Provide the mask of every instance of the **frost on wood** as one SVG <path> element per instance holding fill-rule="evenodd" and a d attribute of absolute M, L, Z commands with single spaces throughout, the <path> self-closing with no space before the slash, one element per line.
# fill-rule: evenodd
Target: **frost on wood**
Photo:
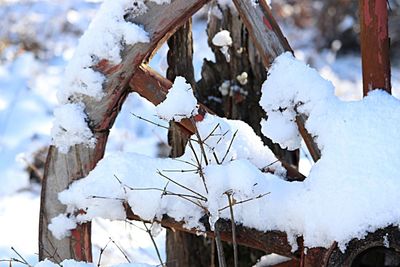
<path fill-rule="evenodd" d="M 84 103 L 71 103 L 62 105 L 55 109 L 54 114 L 55 118 L 53 123 L 53 127 L 51 133 L 54 144 L 58 147 L 60 152 L 64 153 L 68 152 L 70 146 L 81 144 L 85 144 L 90 147 L 93 147 L 95 144 L 95 139 L 91 131 L 88 126 L 86 119 L 87 117 L 84 111 Z"/>
<path fill-rule="evenodd" d="M 178 122 L 185 118 L 189 118 L 197 114 L 197 101 L 193 94 L 193 90 L 190 84 L 182 77 L 176 77 L 175 81 L 171 89 L 169 90 L 165 100 L 156 107 L 156 111 L 159 117 L 168 121 L 174 120 Z"/>

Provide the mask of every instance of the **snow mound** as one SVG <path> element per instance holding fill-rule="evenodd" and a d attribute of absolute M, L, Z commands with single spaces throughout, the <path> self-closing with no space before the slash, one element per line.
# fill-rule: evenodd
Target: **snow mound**
<path fill-rule="evenodd" d="M 179 122 L 184 118 L 189 118 L 197 114 L 197 100 L 193 94 L 193 90 L 190 84 L 188 84 L 184 77 L 176 77 L 175 81 L 171 89 L 169 90 L 165 100 L 156 107 L 156 111 L 159 117 L 168 121 L 174 120 Z"/>

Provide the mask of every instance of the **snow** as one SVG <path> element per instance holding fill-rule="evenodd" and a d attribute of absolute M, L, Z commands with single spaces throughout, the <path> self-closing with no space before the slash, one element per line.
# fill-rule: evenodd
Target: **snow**
<path fill-rule="evenodd" d="M 63 214 L 61 214 L 54 218 L 53 217 L 51 224 L 48 226 L 51 231 L 53 234 L 57 239 L 61 239 L 65 237 L 70 236 L 70 230 L 74 230 L 77 226 L 76 222 L 73 218 L 69 218 Z"/>
<path fill-rule="evenodd" d="M 264 176 L 258 168 L 273 171 L 280 176 L 286 173 L 269 149 L 263 145 L 261 140 L 245 122 L 228 120 L 207 114 L 203 120 L 197 124 L 198 133 L 201 139 L 194 135 L 183 156 L 177 159 L 159 159 L 131 153 L 114 153 L 109 155 L 99 163 L 97 167 L 84 179 L 72 184 L 68 190 L 59 194 L 60 201 L 68 206 L 68 212 L 72 213 L 77 209 L 84 208 L 87 213 L 77 215 L 76 220 L 82 222 L 98 217 L 113 219 L 121 219 L 126 217 L 121 201 L 128 201 L 133 211 L 146 220 L 152 220 L 166 214 L 178 220 L 184 220 L 188 227 L 201 227 L 198 221 L 204 214 L 204 208 L 208 208 L 215 220 L 220 216 L 220 209 L 227 205 L 227 199 L 220 199 L 223 192 L 231 191 L 236 200 L 240 201 L 250 198 L 255 198 L 269 192 L 264 190 Z M 194 194 L 185 188 L 191 188 L 199 199 L 201 205 L 197 206 L 183 198 L 179 198 L 174 194 Z M 222 177 L 226 177 L 226 173 L 234 174 L 229 183 L 225 183 Z M 203 165 L 201 172 L 205 175 L 200 175 L 195 166 Z M 163 188 L 174 195 L 163 195 Z M 199 144 L 199 139 L 204 143 L 203 148 Z M 172 180 L 186 187 L 175 184 Z M 228 216 L 226 209 L 223 216 Z M 212 185 L 208 191 L 208 184 Z M 184 211 L 191 211 L 189 215 Z"/>
<path fill-rule="evenodd" d="M 277 125 L 283 129 L 285 140 L 278 135 L 277 139 L 286 146 L 292 142 L 297 147 L 298 134 L 295 129 L 285 130 L 287 124 L 292 127 L 297 112 L 307 115 L 306 127 L 318 143 L 323 156 L 311 169 L 310 173 L 304 182 L 287 182 L 280 176 L 284 174 L 279 167 L 273 166 L 275 159 L 270 151 L 262 146 L 260 140 L 244 122 L 232 121 L 208 115 L 197 126 L 200 137 L 194 136 L 182 157 L 176 160 L 148 158 L 140 155 L 123 153 L 111 155 L 102 160 L 87 178 L 76 182 L 67 190 L 60 194 L 60 201 L 67 205 L 69 213 L 79 209 L 86 209 L 87 213 L 76 218 L 79 223 L 98 216 L 113 219 L 124 216 L 121 201 L 127 201 L 135 213 L 147 220 L 159 219 L 164 214 L 185 222 L 186 227 L 196 227 L 200 232 L 204 228 L 198 221 L 208 210 L 211 226 L 220 217 L 229 218 L 227 194 L 232 195 L 236 202 L 249 201 L 234 206 L 235 220 L 244 225 L 261 231 L 276 230 L 285 231 L 294 250 L 296 237 L 303 236 L 305 247 L 329 247 L 335 240 L 343 251 L 351 239 L 364 237 L 367 233 L 390 224 L 400 225 L 400 211 L 395 208 L 400 199 L 397 193 L 400 188 L 396 178 L 400 149 L 397 134 L 400 130 L 400 101 L 382 91 L 371 92 L 364 100 L 343 103 L 335 96 L 332 84 L 319 76 L 317 72 L 287 53 L 277 58 L 270 71 L 269 77 L 263 86 L 263 94 L 260 103 L 267 112 L 273 114 L 273 121 L 265 127 Z M 109 210 L 119 210 L 117 215 L 108 214 Z M 187 196 L 194 199 L 194 203 L 181 196 Z M 274 173 L 262 173 L 267 169 Z M 100 200 L 90 196 L 101 196 Z M 203 146 L 199 145 L 200 140 L 204 141 Z"/>
<path fill-rule="evenodd" d="M 59 149 L 59 151 L 63 153 L 67 153 L 70 147 L 79 144 L 84 144 L 90 147 L 94 147 L 96 140 L 88 126 L 86 113 L 84 111 L 84 103 L 68 103 L 70 104 L 65 104 L 58 107 L 54 110 L 54 117 L 55 115 L 54 123 L 51 134 L 52 134 L 53 142 Z"/>
<path fill-rule="evenodd" d="M 230 35 L 230 32 L 226 30 L 222 30 L 216 34 L 215 35 L 212 40 L 212 43 L 216 46 L 221 46 L 219 47 L 227 46 L 231 46 L 232 44 L 232 39 Z"/>
<path fill-rule="evenodd" d="M 156 111 L 159 117 L 168 121 L 173 120 L 178 122 L 185 118 L 189 118 L 197 114 L 197 101 L 193 94 L 193 90 L 190 84 L 188 84 L 184 77 L 177 76 L 171 89 L 169 90 L 165 100 L 157 106 Z"/>
<path fill-rule="evenodd" d="M 102 85 L 104 78 L 102 74 L 92 69 L 99 61 L 104 59 L 109 61 L 113 64 L 118 64 L 121 60 L 120 53 L 125 45 L 133 45 L 137 43 L 145 43 L 149 41 L 149 37 L 142 27 L 125 20 L 124 15 L 129 12 L 130 16 L 135 16 L 144 14 L 147 9 L 143 1 L 137 1 L 139 4 L 133 7 L 131 1 L 123 0 L 107 0 L 102 4 L 96 16 L 90 24 L 88 29 L 81 38 L 78 46 L 73 57 L 69 62 L 65 72 L 64 88 L 58 92 L 58 98 L 61 103 L 67 103 L 72 99 L 80 99 L 82 95 L 87 95 L 99 101 L 103 96 Z"/>
<path fill-rule="evenodd" d="M 262 256 L 255 266 L 252 267 L 263 267 L 272 266 L 289 261 L 291 259 L 287 257 L 286 257 L 276 254 L 273 253 L 268 255 Z"/>
<path fill-rule="evenodd" d="M 0 11 L 4 27 L 0 27 L 0 167 L 2 171 L 0 195 L 0 220 L 2 224 L 0 231 L 0 260 L 17 256 L 9 249 L 12 245 L 33 266 L 37 261 L 37 249 L 39 198 L 38 188 L 32 189 L 25 168 L 27 164 L 16 159 L 22 157 L 31 160 L 31 153 L 49 144 L 52 120 L 51 114 L 56 102 L 55 90 L 62 85 L 64 78 L 63 69 L 74 53 L 77 42 L 77 36 L 81 35 L 96 12 L 101 1 L 96 0 L 45 1 L 1 1 Z M 358 100 L 362 98 L 361 62 L 359 56 L 350 54 L 340 58 L 325 51 L 315 51 L 308 37 L 310 33 L 303 30 L 285 28 L 284 32 L 295 51 L 296 57 L 308 62 L 325 78 L 331 80 L 335 87 L 335 94 L 342 100 Z M 131 112 L 158 122 L 154 108 L 136 95 L 130 95 L 126 101 L 111 133 L 107 148 L 109 155 L 115 151 L 130 152 L 139 151 L 143 154 L 153 157 L 157 154 L 157 143 L 166 141 L 166 132 L 155 126 L 132 117 Z M 123 221 L 113 222 L 103 219 L 94 219 L 92 233 L 94 262 L 96 262 L 100 250 L 108 241 L 110 236 L 126 250 L 130 259 L 154 265 L 159 264 L 151 241 L 148 235 L 135 227 Z M 206 41 L 205 20 L 194 19 L 195 58 L 194 63 L 197 80 L 199 78 L 203 57 L 214 60 Z M 116 248 L 108 247 L 102 258 L 102 266 L 109 266 L 126 261 Z M 282 198 L 271 198 L 279 193 L 279 186 L 274 189 L 268 188 L 271 193 L 263 198 L 287 209 L 287 202 L 280 202 Z M 392 70 L 393 95 L 399 97 L 399 69 L 394 66 Z M 166 45 L 160 53 L 156 54 L 151 66 L 159 71 L 163 56 L 165 63 Z M 21 48 L 21 44 L 30 39 L 40 45 L 40 50 L 28 51 Z M 165 260 L 165 231 L 155 239 Z M 363 205 L 375 206 L 369 198 L 378 199 L 377 205 L 383 206 L 380 192 L 367 199 Z M 322 213 L 316 217 L 324 216 L 323 208 L 307 213 L 310 218 L 304 224 L 311 222 L 315 214 Z M 370 166 L 387 166 L 378 160 L 372 164 L 361 163 L 368 168 L 363 172 L 368 172 Z M 308 159 L 301 157 L 301 168 L 310 167 Z M 303 198 L 289 195 L 296 204 L 301 203 Z M 354 181 L 353 185 L 356 189 L 366 182 Z M 294 222 L 300 218 L 301 210 L 293 215 Z M 377 157 L 387 152 L 378 149 Z M 340 192 L 341 188 L 334 187 L 330 190 Z M 2 42 L 5 38 L 7 43 L 5 49 Z M 282 193 L 291 190 L 282 187 Z M 281 210 L 277 208 L 274 213 L 281 214 Z M 333 222 L 341 225 L 340 218 Z M 233 1 L 224 1 L 231 5 Z M 264 213 L 259 217 L 267 217 Z M 388 114 L 393 115 L 391 109 Z M 307 193 L 306 189 L 300 193 Z M 344 197 L 339 194 L 337 198 Z"/>
<path fill-rule="evenodd" d="M 101 60 L 106 60 L 115 65 L 121 62 L 120 53 L 125 46 L 149 42 L 149 38 L 148 34 L 142 27 L 131 22 L 125 19 L 126 14 L 130 14 L 128 20 L 131 20 L 138 15 L 142 15 L 148 10 L 143 0 L 137 1 L 133 4 L 127 0 L 121 0 L 115 1 L 108 0 L 102 4 L 97 14 L 80 40 L 77 48 L 65 71 L 65 75 L 63 83 L 64 87 L 59 91 L 57 96 L 60 103 L 64 105 L 58 108 L 55 112 L 56 121 L 52 132 L 53 142 L 63 152 L 68 152 L 69 147 L 76 144 L 85 144 L 90 147 L 94 145 L 94 140 L 89 128 L 82 123 L 86 117 L 83 111 L 85 106 L 81 102 L 84 96 L 91 97 L 98 101 L 105 95 L 102 88 L 105 78 L 102 74 L 94 70 L 94 66 Z M 71 110 L 73 115 L 72 119 L 77 121 L 77 124 L 73 124 L 71 120 L 66 119 L 66 117 L 61 114 L 67 109 Z M 165 0 L 155 0 L 156 4 L 165 4 L 170 2 Z M 58 123 L 61 116 L 62 118 Z"/>
<path fill-rule="evenodd" d="M 225 57 L 227 62 L 231 61 L 230 60 L 229 47 L 232 46 L 232 42 L 233 42 L 229 31 L 225 30 L 221 30 L 220 32 L 216 33 L 212 40 L 213 45 L 220 47 L 221 54 L 222 53 Z"/>

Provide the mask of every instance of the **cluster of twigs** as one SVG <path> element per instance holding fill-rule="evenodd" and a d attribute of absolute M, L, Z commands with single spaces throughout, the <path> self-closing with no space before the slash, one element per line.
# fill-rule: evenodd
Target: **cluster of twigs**
<path fill-rule="evenodd" d="M 218 158 L 214 147 L 210 147 L 206 142 L 209 138 L 218 136 L 217 144 L 223 140 L 229 132 L 229 130 L 221 134 L 216 132 L 221 124 L 216 125 L 207 136 L 203 138 L 200 134 L 193 118 L 189 119 L 193 125 L 195 130 L 194 134 L 195 138 L 189 138 L 187 147 L 191 150 L 193 157 L 193 162 L 191 162 L 177 158 L 175 160 L 182 162 L 190 166 L 190 169 L 170 170 L 158 170 L 156 173 L 166 180 L 166 184 L 164 188 L 134 188 L 122 183 L 120 179 L 116 178 L 125 191 L 127 190 L 154 190 L 162 192 L 161 197 L 166 196 L 175 196 L 190 202 L 199 207 L 211 218 L 211 215 L 205 204 L 208 200 L 206 196 L 188 187 L 169 177 L 166 173 L 177 172 L 179 173 L 192 172 L 198 175 L 202 182 L 206 193 L 208 194 L 208 189 L 203 170 L 204 166 L 208 166 L 211 162 L 206 151 L 208 148 L 217 165 L 221 165 L 228 160 L 228 156 L 238 132 L 237 129 L 233 134 L 228 146 L 222 158 Z M 234 257 L 234 266 L 238 267 L 238 251 L 236 239 L 236 231 L 234 211 L 233 207 L 253 200 L 261 198 L 269 194 L 269 192 L 251 198 L 238 201 L 234 199 L 234 194 L 233 190 L 229 190 L 223 193 L 228 197 L 227 205 L 217 210 L 220 212 L 229 208 L 232 231 L 232 241 Z M 219 266 L 226 267 L 226 263 L 220 233 L 218 219 L 213 226 L 215 234 L 215 243 L 217 251 Z M 162 266 L 164 266 L 156 244 L 150 230 L 143 221 L 146 228 L 145 230 L 151 238 Z M 176 193 L 167 189 L 170 183 L 176 185 L 188 193 Z M 140 116 L 133 114 L 136 117 L 157 126 L 162 126 Z M 200 156 L 194 147 L 194 143 L 197 143 L 200 149 Z M 229 161 L 234 160 L 229 158 Z"/>

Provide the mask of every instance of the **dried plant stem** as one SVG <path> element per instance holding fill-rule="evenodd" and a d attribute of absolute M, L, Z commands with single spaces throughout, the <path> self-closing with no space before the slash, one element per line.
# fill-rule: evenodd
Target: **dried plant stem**
<path fill-rule="evenodd" d="M 191 119 L 194 126 L 195 132 L 196 138 L 197 136 L 198 141 L 203 157 L 204 157 L 206 166 L 209 164 L 207 157 L 207 155 L 205 151 L 204 145 L 204 141 L 202 140 L 200 135 L 196 124 L 193 118 Z"/>
<path fill-rule="evenodd" d="M 218 221 L 214 224 L 215 240 L 217 251 L 219 266 L 220 267 L 226 267 L 225 257 L 223 249 L 219 228 Z"/>
<path fill-rule="evenodd" d="M 229 145 L 227 150 L 223 158 L 222 159 L 221 163 L 223 163 L 225 160 L 227 156 L 228 155 L 231 148 L 234 140 L 238 132 L 238 130 L 236 130 L 235 133 L 234 133 Z"/>
<path fill-rule="evenodd" d="M 191 149 L 196 161 L 198 165 L 199 175 L 201 178 L 206 192 L 208 195 L 208 189 L 205 180 L 204 174 L 202 170 L 201 160 L 200 162 L 197 155 L 197 154 L 190 140 L 189 140 L 188 144 Z"/>
<path fill-rule="evenodd" d="M 230 193 L 226 193 L 227 197 L 228 197 L 230 212 L 231 220 L 232 236 L 232 240 L 234 255 L 234 267 L 238 267 L 238 251 L 236 239 L 236 228 L 234 216 L 233 207 L 233 203 L 232 196 Z"/>
<path fill-rule="evenodd" d="M 207 201 L 207 198 L 199 193 L 179 183 L 170 178 L 162 173 L 158 170 L 157 171 L 158 174 L 166 179 L 171 182 L 179 186 L 200 197 L 201 198 L 203 199 L 201 200 Z"/>
<path fill-rule="evenodd" d="M 111 241 L 112 240 L 109 240 L 106 245 L 102 248 L 101 247 L 99 257 L 97 265 L 99 267 L 101 266 L 101 262 L 102 256 L 107 247 Z"/>
<path fill-rule="evenodd" d="M 127 255 L 125 251 L 123 251 L 123 250 L 110 236 L 109 238 L 110 240 L 117 248 L 123 255 L 129 264 L 130 262 L 131 264 L 131 261 Z"/>
<path fill-rule="evenodd" d="M 19 262 L 31 267 L 33 266 L 29 264 L 24 258 L 23 256 L 22 258 L 22 255 L 16 251 L 14 247 L 11 247 L 11 250 L 13 250 L 13 252 L 17 254 L 21 261 L 19 261 Z M 14 261 L 18 261 L 17 259 L 13 259 Z"/>
<path fill-rule="evenodd" d="M 261 194 L 255 197 L 246 199 L 241 201 L 236 202 L 232 204 L 233 206 L 236 205 L 241 204 L 257 199 L 261 198 L 271 193 L 269 192 L 267 193 Z M 228 205 L 224 207 L 219 209 L 219 213 L 220 212 L 230 207 L 230 205 Z"/>
<path fill-rule="evenodd" d="M 146 231 L 151 239 L 151 240 L 153 244 L 158 258 L 160 262 L 160 265 L 163 267 L 165 267 L 165 265 L 162 260 L 161 255 L 159 251 L 158 247 L 152 234 L 150 229 L 147 226 L 145 222 L 143 222 L 144 226 L 146 229 Z"/>
<path fill-rule="evenodd" d="M 169 129 L 169 127 L 165 126 L 162 125 L 154 122 L 148 119 L 142 117 L 133 113 L 131 113 L 133 116 L 139 119 L 154 125 L 165 129 Z"/>

